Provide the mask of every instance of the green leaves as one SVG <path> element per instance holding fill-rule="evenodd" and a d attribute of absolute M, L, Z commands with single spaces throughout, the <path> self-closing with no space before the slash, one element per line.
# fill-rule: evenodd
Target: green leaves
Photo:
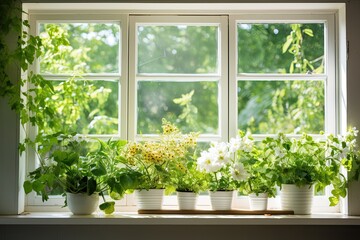
<path fill-rule="evenodd" d="M 97 189 L 97 181 L 93 178 L 92 177 L 88 179 L 87 182 L 87 193 L 88 195 L 92 195 Z"/>
<path fill-rule="evenodd" d="M 54 161 L 59 162 L 57 163 L 62 163 L 68 166 L 70 166 L 77 162 L 78 162 L 79 158 L 79 154 L 75 152 L 65 152 L 61 150 L 57 150 L 51 155 L 54 157 Z"/>
<path fill-rule="evenodd" d="M 105 214 L 110 214 L 114 212 L 115 209 L 114 205 L 115 207 L 115 202 L 105 202 L 103 203 L 99 206 L 100 210 L 104 211 Z"/>
<path fill-rule="evenodd" d="M 303 32 L 309 36 L 312 37 L 314 36 L 312 29 L 303 29 Z"/>
<path fill-rule="evenodd" d="M 91 173 L 98 177 L 106 174 L 107 172 L 106 167 L 102 161 L 98 161 L 96 164 L 92 164 L 91 167 Z"/>
<path fill-rule="evenodd" d="M 283 44 L 282 49 L 282 53 L 285 53 L 289 48 L 293 40 L 293 39 L 292 35 L 288 35 L 290 36 L 287 36 L 287 39 L 285 43 Z"/>
<path fill-rule="evenodd" d="M 23 184 L 23 189 L 24 187 L 25 194 L 30 194 L 28 193 L 32 192 L 33 188 L 32 187 L 32 183 L 29 181 L 25 181 Z"/>

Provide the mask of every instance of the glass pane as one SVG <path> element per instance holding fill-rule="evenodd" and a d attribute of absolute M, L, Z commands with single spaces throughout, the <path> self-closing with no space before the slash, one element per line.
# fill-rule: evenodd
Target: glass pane
<path fill-rule="evenodd" d="M 66 81 L 49 81 L 54 88 L 54 94 L 40 93 L 37 95 L 44 99 L 44 111 L 51 111 L 55 117 L 49 119 L 45 119 L 43 128 L 40 126 L 39 132 L 44 132 L 49 134 L 57 132 L 76 132 L 80 134 L 117 134 L 119 122 L 118 117 L 118 104 L 119 92 L 118 81 L 90 81 L 70 79 Z"/>
<path fill-rule="evenodd" d="M 239 23 L 237 28 L 238 30 L 238 73 L 276 73 L 280 74 L 291 73 L 311 73 L 315 74 L 324 73 L 324 24 L 320 23 L 308 24 L 263 24 Z"/>
<path fill-rule="evenodd" d="M 209 133 L 216 134 L 218 130 L 218 86 L 217 82 L 178 82 L 138 81 L 138 91 L 137 104 L 138 108 L 137 123 L 137 130 L 139 134 L 156 134 L 161 132 L 162 117 L 176 124 L 182 132 L 186 133 L 192 131 L 203 133 Z"/>
<path fill-rule="evenodd" d="M 185 74 L 218 73 L 217 59 L 218 45 L 218 26 L 199 26 L 177 25 L 175 26 L 137 26 L 138 42 L 138 73 L 166 73 Z"/>
<path fill-rule="evenodd" d="M 238 128 L 245 131 L 248 130 L 255 134 L 275 134 L 279 132 L 296 134 L 304 132 L 318 134 L 324 130 L 324 108 L 325 104 L 324 89 L 324 81 L 238 81 Z"/>
<path fill-rule="evenodd" d="M 65 74 L 100 73 L 118 73 L 120 64 L 119 60 L 120 32 L 120 25 L 115 23 L 42 23 L 40 26 L 40 35 L 44 48 L 44 54 L 41 58 L 40 65 L 40 73 Z"/>

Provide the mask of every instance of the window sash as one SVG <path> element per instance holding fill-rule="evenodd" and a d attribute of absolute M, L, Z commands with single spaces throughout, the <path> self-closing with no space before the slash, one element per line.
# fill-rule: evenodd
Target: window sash
<path fill-rule="evenodd" d="M 105 23 L 119 23 L 121 32 L 120 31 L 119 72 L 117 73 L 90 73 L 82 74 L 82 78 L 88 80 L 107 80 L 119 82 L 118 117 L 121 122 L 118 127 L 118 134 L 92 134 L 86 135 L 94 138 L 107 139 L 111 138 L 116 139 L 127 139 L 127 76 L 128 68 L 126 59 L 128 55 L 128 47 L 126 27 L 128 19 L 126 15 L 110 14 L 89 14 L 85 12 L 81 14 L 30 14 L 30 34 L 35 35 L 39 35 L 39 27 L 40 23 L 70 23 L 74 22 Z M 49 209 L 50 206 L 62 206 L 64 203 L 64 197 L 55 195 L 50 196 L 48 201 L 42 202 L 41 196 L 37 196 L 33 191 L 26 196 L 26 209 L 42 210 L 39 206 L 45 206 L 44 210 Z M 25 153 L 27 161 L 27 172 L 35 170 L 37 158 L 35 152 L 28 148 Z M 42 74 L 43 77 L 48 80 L 65 80 L 72 76 L 69 74 Z M 36 60 L 29 70 L 40 74 L 40 65 L 38 60 Z M 30 138 L 34 138 L 37 130 L 35 127 L 28 125 L 27 127 Z M 122 206 L 126 205 L 126 198 L 116 202 L 118 203 L 116 204 Z"/>
<path fill-rule="evenodd" d="M 227 141 L 228 137 L 227 127 L 228 117 L 228 104 L 227 93 L 228 83 L 227 64 L 228 60 L 227 45 L 228 40 L 227 31 L 227 22 L 228 18 L 224 16 L 145 16 L 133 15 L 129 17 L 129 42 L 135 43 L 129 46 L 129 105 L 129 119 L 128 140 L 140 140 L 144 138 L 150 139 L 153 134 L 137 135 L 137 83 L 140 81 L 155 80 L 160 82 L 163 80 L 178 82 L 195 81 L 218 81 L 219 87 L 218 105 L 219 109 L 218 116 L 219 117 L 218 124 L 219 129 L 218 134 L 200 134 L 199 141 L 215 140 L 213 141 Z M 137 26 L 142 25 L 151 26 L 162 25 L 171 26 L 180 24 L 195 26 L 204 26 L 208 25 L 213 26 L 219 26 L 218 51 L 218 72 L 207 74 L 173 74 L 161 73 L 153 74 L 137 72 Z"/>
<path fill-rule="evenodd" d="M 237 92 L 238 86 L 237 82 L 243 80 L 251 81 L 254 80 L 275 80 L 279 81 L 284 80 L 325 80 L 325 127 L 324 131 L 327 133 L 336 133 L 339 127 L 339 124 L 336 117 L 339 111 L 336 105 L 337 94 L 336 85 L 336 68 L 335 55 L 336 51 L 335 40 L 335 18 L 333 14 L 301 14 L 234 14 L 229 16 L 229 77 L 229 109 L 234 110 L 229 112 L 229 126 L 230 138 L 236 136 L 237 130 L 238 115 L 237 108 L 238 110 Z M 269 74 L 263 73 L 259 74 L 253 73 L 238 73 L 238 55 L 237 47 L 238 42 L 237 23 L 324 23 L 324 44 L 325 72 L 322 74 Z M 258 134 L 253 134 L 256 139 Z"/>
<path fill-rule="evenodd" d="M 214 141 L 226 141 L 230 138 L 236 136 L 237 130 L 237 80 L 308 80 L 326 79 L 326 108 L 325 112 L 326 132 L 336 133 L 339 127 L 338 107 L 336 103 L 338 96 L 336 88 L 335 39 L 335 13 L 323 14 L 252 14 L 223 14 L 226 16 L 171 16 L 171 21 L 168 16 L 129 16 L 128 12 L 121 14 L 89 14 L 85 11 L 81 11 L 81 14 L 30 14 L 31 34 L 36 34 L 36 21 L 66 22 L 81 21 L 91 22 L 112 21 L 120 21 L 121 27 L 121 74 L 83 74 L 86 79 L 111 79 L 118 78 L 121 84 L 120 92 L 121 96 L 119 107 L 121 106 L 120 116 L 122 121 L 120 134 L 116 137 L 133 140 L 140 138 L 136 133 L 136 111 L 136 87 L 137 81 L 156 79 L 172 79 L 176 81 L 185 81 L 189 79 L 220 79 L 221 88 L 219 105 L 221 118 L 219 128 L 221 129 L 219 135 L 204 135 L 200 136 L 199 142 Z M 327 66 L 325 74 L 311 75 L 300 75 L 292 74 L 288 75 L 272 74 L 237 74 L 237 35 L 236 30 L 237 22 L 247 21 L 253 23 L 259 22 L 264 23 L 265 19 L 270 22 L 288 21 L 300 22 L 313 22 L 317 21 L 326 22 L 326 37 L 325 53 Z M 168 22 L 179 23 L 194 22 L 195 20 L 201 22 L 220 23 L 221 35 L 219 41 L 222 49 L 218 63 L 220 68 L 218 74 L 136 74 L 136 45 L 132 44 L 136 38 L 135 33 L 136 22 Z M 27 198 L 27 209 L 37 209 L 36 206 L 53 206 L 63 205 L 63 197 L 53 196 L 46 202 L 42 202 L 40 197 L 31 192 Z M 328 207 L 327 196 L 316 196 L 314 200 L 314 208 L 322 207 L 321 212 L 339 212 L 341 206 L 335 207 Z M 135 199 L 132 193 L 116 203 L 116 206 L 126 206 L 131 209 L 135 204 Z M 247 198 L 243 196 L 237 196 L 234 203 L 235 208 L 247 208 Z M 27 154 L 29 172 L 35 167 L 35 154 L 29 150 Z M 176 205 L 176 196 L 166 196 L 165 207 Z M 199 207 L 209 207 L 209 200 L 207 196 L 201 196 L 198 203 Z M 279 207 L 279 198 L 269 199 L 269 208 Z M 52 79 L 63 79 L 69 75 L 43 75 Z M 265 134 L 254 135 L 256 141 L 272 135 Z M 36 128 L 29 128 L 30 135 L 34 136 Z M 100 138 L 115 137 L 111 135 L 99 135 Z M 148 135 L 148 139 L 156 138 L 156 135 Z M 36 70 L 36 64 L 31 70 Z M 47 207 L 41 208 L 46 211 Z M 329 189 L 325 189 L 328 194 Z"/>

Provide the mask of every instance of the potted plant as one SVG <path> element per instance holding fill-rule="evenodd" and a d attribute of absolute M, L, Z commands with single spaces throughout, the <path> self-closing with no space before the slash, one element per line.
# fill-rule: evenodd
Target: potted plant
<path fill-rule="evenodd" d="M 311 214 L 312 198 L 314 191 L 314 185 L 319 184 L 318 191 L 323 186 L 330 184 L 329 178 L 327 176 L 330 170 L 326 164 L 325 153 L 323 145 L 320 141 L 315 141 L 311 136 L 304 134 L 298 139 L 294 138 L 290 139 L 285 134 L 279 133 L 277 137 L 273 138 L 268 137 L 263 142 L 265 145 L 265 152 L 273 163 L 273 167 L 276 177 L 276 181 L 281 190 L 281 205 L 283 210 L 294 210 L 295 214 Z"/>
<path fill-rule="evenodd" d="M 87 142 L 85 139 L 80 139 L 74 135 L 65 135 L 61 134 L 57 136 L 58 141 L 51 150 L 43 155 L 39 155 L 40 166 L 33 171 L 29 173 L 29 179 L 23 183 L 24 189 L 27 194 L 33 191 L 42 196 L 42 201 L 47 201 L 50 194 L 62 194 L 65 198 L 64 206 L 69 206 L 69 209 L 75 214 L 90 214 L 94 212 L 98 206 L 99 196 L 103 194 L 101 184 L 99 184 L 98 177 L 106 173 L 105 166 L 100 162 L 96 162 L 88 155 Z"/>
<path fill-rule="evenodd" d="M 332 179 L 331 184 L 333 185 L 332 196 L 329 196 L 330 206 L 334 206 L 338 204 L 341 197 L 345 197 L 347 193 L 348 184 L 352 181 L 358 181 L 360 174 L 360 161 L 358 148 L 356 139 L 358 134 L 358 130 L 354 127 L 352 128 L 350 127 L 347 132 L 343 135 L 335 135 L 331 134 L 327 136 L 325 146 L 325 155 L 329 165 L 332 166 L 331 179 Z M 347 177 L 344 175 L 347 174 Z"/>
<path fill-rule="evenodd" d="M 231 209 L 234 190 L 235 190 L 239 187 L 239 183 L 247 179 L 248 175 L 241 161 L 237 157 L 241 151 L 247 152 L 250 149 L 252 149 L 253 142 L 246 136 L 233 138 L 228 142 L 211 142 L 209 150 L 201 152 L 201 156 L 197 160 L 198 168 L 206 173 L 211 203 L 214 210 L 227 210 Z"/>
<path fill-rule="evenodd" d="M 92 164 L 92 172 L 96 177 L 101 187 L 100 191 L 102 198 L 103 196 L 104 203 L 100 205 L 100 209 L 109 214 L 114 212 L 114 201 L 106 201 L 104 195 L 105 192 L 113 200 L 119 200 L 123 198 L 125 194 L 132 192 L 137 185 L 140 176 L 138 172 L 132 170 L 127 164 L 127 160 L 122 156 L 122 152 L 127 143 L 125 140 L 114 140 L 110 139 L 106 141 L 98 139 L 99 147 L 96 151 L 89 152 L 88 156 Z"/>
<path fill-rule="evenodd" d="M 274 196 L 275 192 L 275 182 L 273 181 L 272 172 L 268 163 L 262 154 L 263 150 L 256 146 L 253 138 L 250 133 L 245 134 L 243 131 L 239 131 L 238 136 L 230 140 L 230 146 L 231 150 L 235 155 L 236 162 L 240 163 L 243 165 L 246 172 L 248 177 L 245 179 L 241 177 L 238 181 L 238 189 L 240 192 L 249 196 L 250 206 L 251 210 L 266 210 L 267 206 L 267 201 L 268 197 Z"/>
<path fill-rule="evenodd" d="M 274 177 L 273 170 L 266 158 L 262 156 L 263 152 L 261 149 L 254 148 L 249 157 L 243 159 L 242 162 L 249 176 L 240 186 L 239 191 L 249 196 L 250 210 L 267 210 L 268 197 L 274 197 L 276 192 L 275 182 Z"/>
<path fill-rule="evenodd" d="M 171 164 L 171 179 L 172 185 L 176 192 L 179 208 L 181 210 L 191 210 L 196 209 L 196 205 L 198 194 L 206 189 L 206 183 L 204 173 L 198 170 L 197 167 L 195 157 L 188 157 L 183 159 L 179 159 Z"/>
<path fill-rule="evenodd" d="M 138 206 L 139 209 L 161 209 L 165 188 L 171 188 L 171 172 L 170 170 L 172 162 L 176 162 L 180 159 L 185 158 L 188 150 L 196 145 L 196 133 L 182 134 L 177 127 L 163 118 L 162 130 L 164 131 L 159 136 L 158 141 L 130 142 L 124 147 L 123 156 L 127 162 L 127 166 L 133 171 L 137 172 L 139 176 L 136 186 L 134 187 Z"/>
<path fill-rule="evenodd" d="M 350 171 L 352 167 L 352 160 L 356 158 L 357 154 L 355 150 L 355 131 L 350 131 L 343 137 L 330 135 L 325 137 L 325 141 L 315 140 L 310 135 L 304 134 L 299 138 L 290 138 L 281 133 L 277 137 L 273 138 L 268 137 L 263 141 L 265 154 L 267 155 L 274 171 L 276 182 L 281 190 L 281 200 L 282 208 L 292 210 L 297 214 L 310 214 L 311 210 L 314 191 L 317 192 L 324 190 L 325 187 L 330 185 L 333 187 L 332 194 L 329 199 L 331 207 L 336 205 L 341 197 L 346 197 L 347 179 L 342 173 L 343 166 Z"/>

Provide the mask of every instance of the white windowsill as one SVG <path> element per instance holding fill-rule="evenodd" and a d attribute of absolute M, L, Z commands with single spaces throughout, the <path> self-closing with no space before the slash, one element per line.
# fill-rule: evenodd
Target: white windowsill
<path fill-rule="evenodd" d="M 323 214 L 301 215 L 274 215 L 270 216 L 260 215 L 186 215 L 164 214 L 139 214 L 136 212 L 118 212 L 108 216 L 98 212 L 92 215 L 82 216 L 75 216 L 68 212 L 32 212 L 18 215 L 0 215 L 0 225 L 62 225 L 139 225 L 360 225 L 360 216 L 349 216 L 342 214 Z"/>

